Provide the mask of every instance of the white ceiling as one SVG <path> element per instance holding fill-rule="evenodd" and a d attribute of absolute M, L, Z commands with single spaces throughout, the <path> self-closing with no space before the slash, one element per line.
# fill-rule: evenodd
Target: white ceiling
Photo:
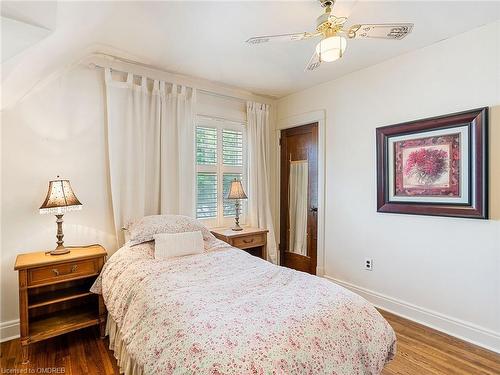
<path fill-rule="evenodd" d="M 27 23 L 18 21 L 14 19 L 1 16 L 1 31 L 2 35 L 1 54 L 1 61 L 3 62 L 8 60 L 42 39 L 49 35 L 50 30 Z"/>
<path fill-rule="evenodd" d="M 315 72 L 304 72 L 304 68 L 314 49 L 315 40 L 248 46 L 243 41 L 252 36 L 314 30 L 316 17 L 323 11 L 317 1 L 272 2 L 268 1 L 182 2 L 57 2 L 57 24 L 51 34 L 40 42 L 2 64 L 4 88 L 19 92 L 31 86 L 36 80 L 81 57 L 85 53 L 102 50 L 104 46 L 171 71 L 243 88 L 253 92 L 278 97 L 321 83 L 413 50 L 429 45 L 500 18 L 500 1 L 494 1 L 345 1 L 339 0 L 334 8 L 334 15 L 349 17 L 347 25 L 358 23 L 413 22 L 415 26 L 412 34 L 401 41 L 379 40 L 350 40 L 344 58 L 337 62 L 326 64 Z M 3 2 L 8 5 L 15 10 L 15 3 Z M 473 45 L 464 47 L 473 53 Z M 31 22 L 37 23 L 31 14 Z"/>

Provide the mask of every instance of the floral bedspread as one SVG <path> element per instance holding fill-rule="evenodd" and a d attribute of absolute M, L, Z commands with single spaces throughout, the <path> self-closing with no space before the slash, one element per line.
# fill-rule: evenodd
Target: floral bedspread
<path fill-rule="evenodd" d="M 359 296 L 325 279 L 271 264 L 237 249 L 217 243 L 214 251 L 167 260 L 154 260 L 152 244 L 148 243 L 133 247 L 125 246 L 110 257 L 92 290 L 102 294 L 109 313 L 119 328 L 128 353 L 144 370 L 147 374 L 380 374 L 385 363 L 394 357 L 396 339 L 393 330 L 372 305 Z"/>

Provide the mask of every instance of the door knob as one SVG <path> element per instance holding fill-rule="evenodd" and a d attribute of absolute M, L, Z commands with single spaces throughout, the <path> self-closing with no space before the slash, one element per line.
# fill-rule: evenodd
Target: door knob
<path fill-rule="evenodd" d="M 311 209 L 311 212 L 315 212 L 314 213 L 318 211 L 318 208 L 316 207 L 311 207 L 310 211 Z"/>

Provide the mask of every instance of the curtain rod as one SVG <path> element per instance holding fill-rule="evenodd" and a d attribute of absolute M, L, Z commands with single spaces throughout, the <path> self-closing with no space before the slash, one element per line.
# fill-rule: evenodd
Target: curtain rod
<path fill-rule="evenodd" d="M 139 66 L 169 74 L 176 74 L 171 72 L 155 66 L 123 58 L 121 58 L 106 54 L 98 54 L 117 61 Z M 209 95 L 217 97 L 229 99 L 240 102 L 246 105 L 247 100 L 234 96 L 222 94 L 212 91 L 205 89 L 195 88 L 200 92 Z M 106 67 L 95 63 L 90 63 L 88 68 L 95 69 L 102 69 L 109 68 L 113 71 L 117 71 L 123 73 L 129 73 L 118 69 L 110 67 Z"/>

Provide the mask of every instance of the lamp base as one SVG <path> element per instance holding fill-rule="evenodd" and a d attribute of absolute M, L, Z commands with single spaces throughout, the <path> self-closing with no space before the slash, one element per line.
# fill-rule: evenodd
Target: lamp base
<path fill-rule="evenodd" d="M 59 247 L 49 252 L 50 255 L 61 255 L 70 253 L 70 249 L 63 247 L 59 248 Z"/>
<path fill-rule="evenodd" d="M 231 229 L 234 231 L 242 231 L 243 229 L 239 224 L 240 206 L 240 204 L 239 199 L 236 199 L 235 202 L 235 226 Z"/>
<path fill-rule="evenodd" d="M 50 255 L 61 255 L 70 253 L 69 249 L 64 247 L 63 244 L 64 243 L 63 238 L 64 236 L 62 227 L 63 221 L 63 214 L 59 214 L 55 215 L 57 219 L 56 221 L 58 230 L 57 231 L 57 245 L 56 249 L 50 251 Z"/>

